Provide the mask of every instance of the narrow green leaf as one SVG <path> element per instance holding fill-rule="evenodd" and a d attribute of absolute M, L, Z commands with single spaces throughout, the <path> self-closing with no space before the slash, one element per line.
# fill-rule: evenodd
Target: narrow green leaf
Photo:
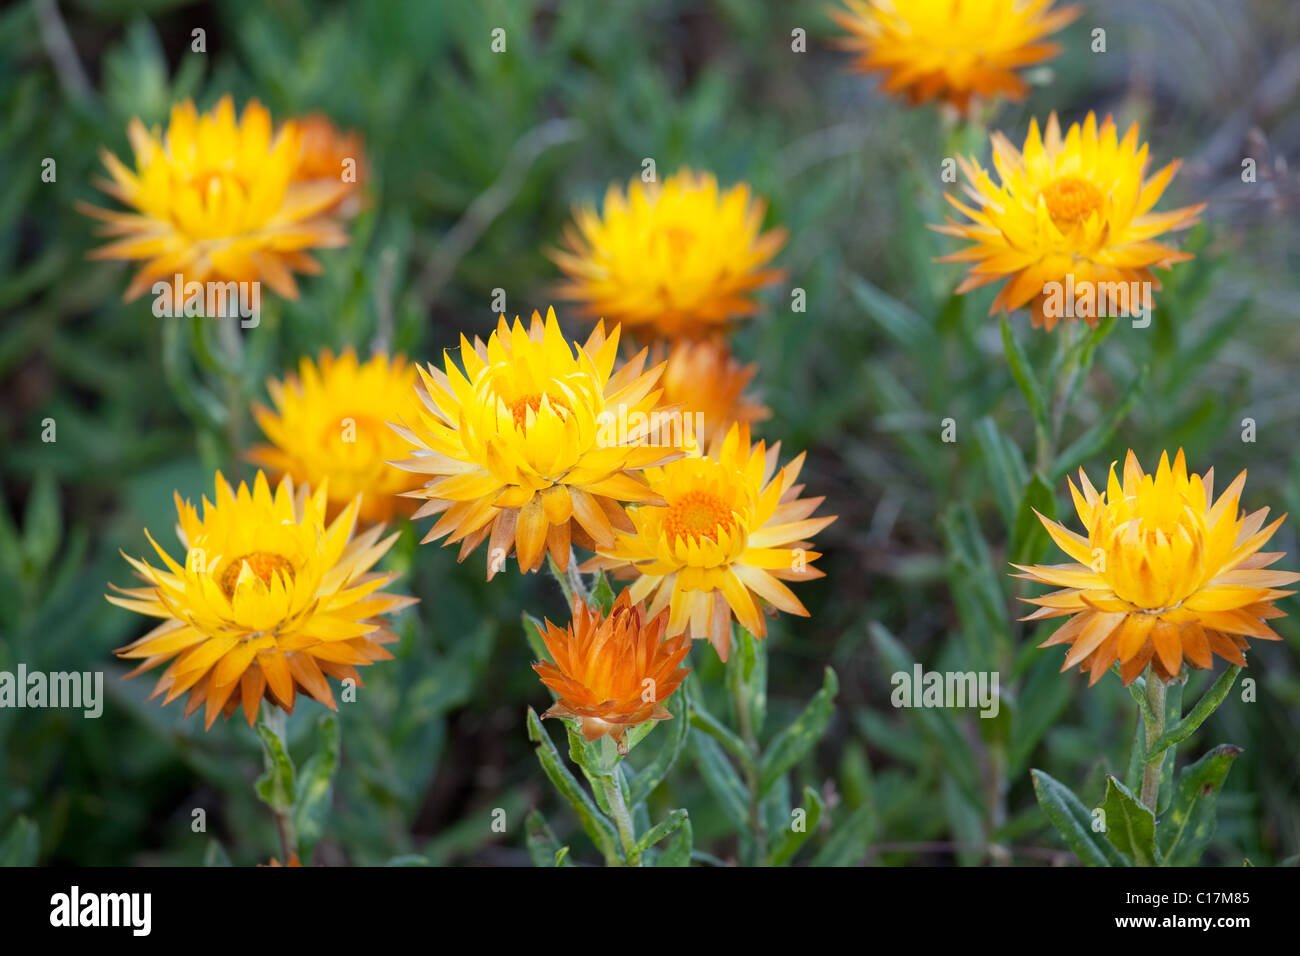
<path fill-rule="evenodd" d="M 875 835 L 878 819 L 874 803 L 868 802 L 859 807 L 842 822 L 833 828 L 827 841 L 813 858 L 811 865 L 815 867 L 833 867 L 854 866 L 862 861 Z"/>
<path fill-rule="evenodd" d="M 1241 748 L 1228 744 L 1220 744 L 1178 774 L 1170 807 L 1160 821 L 1157 836 L 1167 866 L 1195 866 L 1201 855 L 1215 832 L 1217 799 L 1226 778 L 1236 758 L 1243 752 Z"/>
<path fill-rule="evenodd" d="M 1010 561 L 1015 564 L 1032 564 L 1038 560 L 1050 542 L 1050 537 L 1039 518 L 1038 513 L 1051 520 L 1056 519 L 1056 501 L 1051 487 L 1040 474 L 1034 473 L 1026 484 L 1018 506 L 1016 520 L 1011 538 Z"/>
<path fill-rule="evenodd" d="M 725 679 L 733 701 L 738 693 L 743 695 L 748 704 L 753 734 L 758 737 L 765 721 L 767 685 L 767 653 L 763 642 L 755 638 L 736 622 L 733 626 L 731 653 L 726 666 Z"/>
<path fill-rule="evenodd" d="M 1058 455 L 1051 469 L 1050 479 L 1056 481 L 1106 446 L 1121 422 L 1125 419 L 1141 395 L 1149 374 L 1149 366 L 1143 366 L 1133 381 L 1118 400 L 1110 408 L 1107 414 L 1090 427 L 1069 446 Z"/>
<path fill-rule="evenodd" d="M 1025 398 L 1032 416 L 1037 426 L 1044 429 L 1049 427 L 1047 405 L 1044 394 L 1030 363 L 1021 345 L 1014 335 L 1008 318 L 1004 315 L 1001 321 L 1001 332 L 1005 351 L 1011 373 L 1018 387 Z"/>
<path fill-rule="evenodd" d="M 976 441 L 997 503 L 1007 527 L 1013 526 L 1021 494 L 1028 480 L 1028 475 L 1024 459 L 1017 446 L 1004 435 L 991 417 L 986 415 L 978 420 L 975 427 Z"/>
<path fill-rule="evenodd" d="M 693 833 L 691 821 L 688 817 L 683 820 L 673 837 L 655 862 L 656 867 L 689 867 L 692 859 L 693 841 Z"/>
<path fill-rule="evenodd" d="M 803 805 L 792 811 L 791 818 L 772 843 L 767 862 L 769 866 L 782 866 L 789 862 L 808 839 L 816 832 L 824 810 L 824 803 L 818 792 L 806 785 L 803 792 Z"/>
<path fill-rule="evenodd" d="M 264 771 L 255 783 L 255 789 L 260 798 L 276 813 L 287 813 L 293 809 L 296 791 L 294 765 L 279 736 L 263 722 L 259 722 L 256 728 L 263 745 Z"/>
<path fill-rule="evenodd" d="M 231 867 L 232 864 L 227 853 L 221 843 L 214 838 L 209 840 L 204 854 L 203 867 Z"/>
<path fill-rule="evenodd" d="M 599 606 L 603 613 L 608 614 L 616 599 L 616 594 L 605 573 L 601 570 L 597 576 L 589 591 L 593 603 Z"/>
<path fill-rule="evenodd" d="M 36 864 L 39 853 L 39 826 L 28 817 L 20 815 L 13 822 L 0 841 L 0 867 L 30 867 Z"/>
<path fill-rule="evenodd" d="M 1222 703 L 1230 691 L 1242 669 L 1240 665 L 1231 665 L 1205 693 L 1183 719 L 1167 730 L 1154 742 L 1147 757 L 1148 760 L 1191 736 Z"/>
<path fill-rule="evenodd" d="M 1154 866 L 1160 864 L 1160 855 L 1155 842 L 1155 817 L 1153 811 L 1141 803 L 1125 785 L 1112 775 L 1108 775 L 1106 791 L 1102 806 L 1105 816 L 1105 830 L 1107 838 L 1119 851 L 1139 866 Z"/>
<path fill-rule="evenodd" d="M 638 849 L 643 853 L 664 838 L 674 833 L 688 819 L 688 811 L 684 809 L 678 809 L 673 811 L 663 820 L 645 832 L 638 840 Z"/>
<path fill-rule="evenodd" d="M 734 769 L 727 760 L 720 747 L 711 737 L 703 735 L 692 735 L 691 741 L 704 782 L 736 829 L 741 832 L 748 832 L 749 825 L 747 789 Z"/>
<path fill-rule="evenodd" d="M 581 824 L 605 858 L 611 860 L 620 858 L 614 827 L 598 809 L 590 797 L 564 765 L 561 757 L 534 710 L 529 707 L 527 715 L 527 727 L 530 740 L 537 744 L 536 751 L 543 770 L 556 788 L 574 810 Z"/>
<path fill-rule="evenodd" d="M 538 810 L 534 809 L 527 816 L 525 822 L 527 845 L 534 867 L 555 867 L 563 865 L 572 865 L 564 852 L 568 848 L 561 845 L 555 837 L 544 817 Z"/>
<path fill-rule="evenodd" d="M 1031 774 L 1038 803 L 1068 845 L 1086 866 L 1127 866 L 1132 864 L 1102 834 L 1093 829 L 1093 818 L 1089 811 L 1072 791 L 1043 771 L 1032 769 Z"/>
<path fill-rule="evenodd" d="M 36 575 L 45 570 L 54 556 L 62 535 L 62 520 L 58 489 L 53 479 L 48 473 L 42 472 L 36 477 L 25 508 L 23 526 L 23 554 L 28 565 Z"/>
<path fill-rule="evenodd" d="M 294 827 L 298 842 L 300 855 L 307 857 L 312 853 L 323 832 L 331 801 L 333 777 L 338 765 L 340 741 L 340 725 L 335 713 L 326 713 L 318 721 L 319 748 L 305 763 L 297 778 L 297 791 L 293 814 Z"/>
<path fill-rule="evenodd" d="M 667 734 L 660 742 L 659 749 L 652 761 L 639 771 L 629 787 L 629 806 L 634 807 L 646 799 L 663 780 L 676 761 L 687 739 L 691 720 L 691 704 L 687 689 L 689 678 L 669 700 L 669 711 L 673 714 Z"/>
<path fill-rule="evenodd" d="M 890 296 L 873 284 L 856 275 L 849 275 L 848 282 L 850 293 L 862 307 L 868 316 L 875 320 L 888 335 L 909 351 L 918 351 L 932 346 L 931 330 L 929 324 L 914 310 Z"/>
<path fill-rule="evenodd" d="M 821 738 L 834 712 L 834 702 L 838 689 L 838 682 L 834 670 L 825 668 L 823 685 L 798 717 L 775 737 L 764 752 L 759 765 L 759 796 L 765 795 L 775 782 L 802 759 Z"/>

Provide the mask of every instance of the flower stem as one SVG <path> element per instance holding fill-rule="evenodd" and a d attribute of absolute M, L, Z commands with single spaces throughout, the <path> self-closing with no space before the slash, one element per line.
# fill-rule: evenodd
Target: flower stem
<path fill-rule="evenodd" d="M 620 787 L 615 776 L 616 768 L 609 772 L 598 776 L 624 851 L 624 859 L 627 866 L 639 867 L 641 863 L 641 853 L 638 848 L 634 825 Z"/>
<path fill-rule="evenodd" d="M 232 473 L 238 469 L 243 440 L 242 435 L 243 413 L 242 390 L 240 376 L 243 360 L 243 347 L 238 320 L 234 318 L 223 318 L 218 320 L 219 332 L 229 365 L 235 371 L 226 377 L 226 436 L 229 449 Z"/>
<path fill-rule="evenodd" d="M 767 852 L 767 838 L 765 822 L 762 815 L 759 796 L 760 782 L 757 769 L 761 762 L 761 751 L 753 726 L 753 721 L 745 686 L 741 681 L 734 681 L 732 685 L 734 705 L 736 709 L 738 729 L 751 759 L 744 762 L 743 769 L 749 801 L 748 811 L 750 828 L 755 842 L 755 857 L 759 865 L 765 865 Z"/>
<path fill-rule="evenodd" d="M 575 597 L 580 597 L 584 603 L 590 603 L 590 594 L 581 573 L 578 569 L 576 556 L 571 548 L 566 569 L 562 572 L 549 552 L 546 559 L 549 570 L 562 590 L 569 608 L 572 609 Z"/>
<path fill-rule="evenodd" d="M 1166 717 L 1166 696 L 1167 688 L 1165 682 L 1155 674 L 1154 669 L 1149 669 L 1146 678 L 1146 697 L 1150 710 L 1150 716 L 1146 724 L 1145 741 L 1147 753 L 1150 753 L 1156 740 L 1163 734 Z M 1166 752 L 1162 750 L 1145 761 L 1140 798 L 1143 804 L 1156 813 L 1161 782 L 1161 774 Z"/>

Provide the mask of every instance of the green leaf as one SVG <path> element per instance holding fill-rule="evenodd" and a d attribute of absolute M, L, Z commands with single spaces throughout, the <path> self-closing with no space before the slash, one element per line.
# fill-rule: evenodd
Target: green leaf
<path fill-rule="evenodd" d="M 629 788 L 629 807 L 633 808 L 646 799 L 663 780 L 676 761 L 688 736 L 692 709 L 687 689 L 689 678 L 669 700 L 670 705 L 675 698 L 678 702 L 669 709 L 673 715 L 667 736 L 661 741 L 659 749 L 654 759 L 637 773 Z"/>
<path fill-rule="evenodd" d="M 597 576 L 589 591 L 592 602 L 599 606 L 603 614 L 608 614 L 616 599 L 616 594 L 605 574 L 602 570 Z"/>
<path fill-rule="evenodd" d="M 1026 400 L 1031 414 L 1037 426 L 1045 430 L 1049 427 L 1049 423 L 1046 399 L 1030 363 L 1021 345 L 1015 337 L 1008 318 L 1004 315 L 1001 321 L 1001 330 L 1004 347 L 1010 370 L 1015 381 Z"/>
<path fill-rule="evenodd" d="M 749 826 L 747 789 L 734 769 L 727 760 L 720 747 L 710 736 L 694 735 L 691 740 L 704 781 L 723 811 L 738 831 L 747 832 Z"/>
<path fill-rule="evenodd" d="M 1185 717 L 1164 732 L 1152 745 L 1150 753 L 1146 757 L 1147 761 L 1191 736 L 1222 703 L 1230 691 L 1242 669 L 1240 665 L 1232 665 L 1221 675 L 1215 683 L 1198 701 Z"/>
<path fill-rule="evenodd" d="M 227 853 L 221 843 L 214 838 L 209 840 L 203 858 L 203 867 L 231 867 L 232 864 Z"/>
<path fill-rule="evenodd" d="M 390 867 L 402 868 L 415 867 L 424 867 L 429 866 L 429 861 L 427 857 L 419 854 L 402 854 L 389 858 L 383 866 Z"/>
<path fill-rule="evenodd" d="M 755 638 L 736 622 L 733 626 L 731 652 L 726 666 L 725 681 L 733 702 L 740 693 L 747 702 L 754 736 L 759 737 L 765 719 L 767 686 L 767 654 L 762 642 Z"/>
<path fill-rule="evenodd" d="M 256 728 L 263 745 L 264 761 L 264 773 L 256 780 L 255 789 L 259 797 L 276 813 L 287 813 L 293 808 L 295 797 L 295 769 L 280 737 L 263 722 L 259 722 Z"/>
<path fill-rule="evenodd" d="M 30 867 L 36 864 L 39 853 L 39 826 L 28 817 L 20 815 L 16 818 L 0 841 L 0 867 Z"/>
<path fill-rule="evenodd" d="M 561 756 L 543 727 L 535 711 L 530 707 L 527 714 L 527 727 L 530 740 L 537 744 L 536 752 L 543 769 L 549 779 L 574 810 L 581 824 L 607 861 L 620 858 L 614 826 L 600 812 L 590 797 L 564 765 Z"/>
<path fill-rule="evenodd" d="M 849 275 L 848 282 L 850 292 L 871 318 L 875 320 L 886 333 L 909 351 L 916 351 L 932 347 L 933 342 L 929 323 L 910 307 L 893 298 L 868 281 L 856 275 Z"/>
<path fill-rule="evenodd" d="M 1007 526 L 1012 528 L 1021 495 L 1028 480 L 1027 470 L 1023 457 L 1018 448 L 998 427 L 992 418 L 986 415 L 978 420 L 975 427 L 975 436 L 996 501 Z"/>
<path fill-rule="evenodd" d="M 686 817 L 682 822 L 676 833 L 655 862 L 656 867 L 690 867 L 693 845 L 693 832 L 690 818 Z"/>
<path fill-rule="evenodd" d="M 340 725 L 335 713 L 326 713 L 317 721 L 320 748 L 307 760 L 298 776 L 296 797 L 293 814 L 294 829 L 297 837 L 299 854 L 306 857 L 311 854 L 322 834 L 331 803 L 332 779 L 338 765 L 340 740 Z"/>
<path fill-rule="evenodd" d="M 878 822 L 875 805 L 872 801 L 861 805 L 840 824 L 833 828 L 829 838 L 812 860 L 812 867 L 830 867 L 853 866 L 861 862 L 874 837 Z"/>
<path fill-rule="evenodd" d="M 705 709 L 702 700 L 693 697 L 691 701 L 691 722 L 693 726 L 707 733 L 716 740 L 741 763 L 742 767 L 748 768 L 752 763 L 752 758 L 747 747 L 738 735 Z"/>
<path fill-rule="evenodd" d="M 1050 480 L 1055 481 L 1108 445 L 1117 428 L 1139 399 L 1149 374 L 1149 366 L 1143 366 L 1136 377 L 1117 402 L 1112 405 L 1107 413 L 1057 456 L 1051 468 Z"/>
<path fill-rule="evenodd" d="M 542 622 L 527 612 L 522 614 L 522 623 L 525 636 L 536 660 L 540 662 L 551 660 L 542 637 L 544 630 Z"/>
<path fill-rule="evenodd" d="M 24 513 L 23 532 L 23 554 L 29 568 L 38 575 L 46 569 L 57 550 L 62 534 L 62 520 L 58 489 L 53 479 L 48 473 L 42 472 L 37 476 L 29 496 Z"/>
<path fill-rule="evenodd" d="M 775 782 L 802 759 L 821 738 L 834 712 L 834 700 L 839 686 L 834 670 L 825 668 L 823 685 L 798 717 L 775 737 L 764 752 L 759 765 L 759 796 L 765 795 Z"/>
<path fill-rule="evenodd" d="M 1083 863 L 1090 866 L 1127 866 L 1132 864 L 1103 835 L 1092 829 L 1092 816 L 1089 811 L 1072 791 L 1043 771 L 1032 769 L 1031 774 L 1038 803 L 1051 822 Z"/>
<path fill-rule="evenodd" d="M 1039 559 L 1050 541 L 1050 537 L 1035 511 L 1052 521 L 1056 516 L 1056 502 L 1052 489 L 1040 474 L 1035 473 L 1028 481 L 1019 504 L 1009 552 L 1011 563 L 1023 565 L 1033 563 Z"/>
<path fill-rule="evenodd" d="M 1178 774 L 1170 807 L 1160 821 L 1157 836 L 1167 866 L 1195 866 L 1215 832 L 1217 799 L 1229 771 L 1242 749 L 1230 744 L 1220 744 Z"/>
<path fill-rule="evenodd" d="M 1139 866 L 1158 866 L 1161 858 L 1155 843 L 1155 817 L 1153 811 L 1141 803 L 1125 785 L 1112 775 L 1107 775 L 1107 785 L 1102 807 L 1105 814 L 1106 836 L 1119 851 Z"/>
<path fill-rule="evenodd" d="M 817 829 L 824 810 L 824 804 L 818 792 L 806 785 L 803 792 L 803 806 L 797 809 L 804 811 L 800 818 L 796 818 L 792 812 L 789 825 L 782 829 L 773 842 L 766 862 L 771 866 L 782 866 L 789 862 L 802 846 Z M 795 823 L 799 823 L 799 829 L 795 829 Z"/>
<path fill-rule="evenodd" d="M 534 867 L 546 867 L 573 866 L 567 855 L 568 847 L 559 843 L 542 814 L 534 808 L 527 816 L 525 821 L 527 845 Z"/>
<path fill-rule="evenodd" d="M 688 811 L 684 809 L 678 809 L 673 811 L 663 820 L 645 832 L 639 839 L 637 843 L 638 850 L 643 853 L 662 839 L 674 833 L 688 818 Z"/>

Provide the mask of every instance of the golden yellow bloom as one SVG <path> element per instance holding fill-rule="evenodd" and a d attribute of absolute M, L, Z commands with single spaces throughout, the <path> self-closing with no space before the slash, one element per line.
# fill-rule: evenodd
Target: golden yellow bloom
<path fill-rule="evenodd" d="M 290 854 L 288 862 L 283 864 L 275 857 L 271 858 L 270 862 L 266 864 L 257 864 L 258 867 L 280 868 L 283 867 L 301 867 L 303 866 L 296 852 Z"/>
<path fill-rule="evenodd" d="M 724 339 L 711 338 L 697 341 L 681 340 L 666 348 L 660 343 L 653 353 L 657 361 L 667 355 L 663 376 L 663 402 L 681 407 L 683 416 L 700 416 L 700 428 L 693 427 L 696 441 L 701 449 L 709 447 L 715 436 L 726 432 L 733 423 L 752 423 L 770 418 L 771 410 L 744 392 L 759 368 L 756 364 L 743 365 L 731 355 Z"/>
<path fill-rule="evenodd" d="M 665 503 L 629 508 L 634 530 L 618 532 L 613 546 L 603 546 L 583 570 L 612 569 L 618 577 L 636 576 L 629 592 L 634 603 L 649 599 L 649 615 L 670 608 L 667 633 L 674 636 L 688 631 L 693 638 L 708 638 L 724 662 L 729 652 L 732 615 L 756 638 L 766 637 L 765 607 L 805 616 L 809 613 L 782 580 L 807 580 L 824 576 L 810 565 L 819 555 L 805 539 L 833 522 L 836 516 L 810 517 L 825 498 L 798 498 L 803 486 L 795 484 L 804 460 L 803 453 L 777 473 L 779 444 L 768 449 L 762 441 L 751 447 L 748 425 L 734 425 L 714 445 L 709 456 L 683 458 L 644 472 L 651 489 Z"/>
<path fill-rule="evenodd" d="M 415 507 L 408 499 L 397 497 L 409 489 L 414 481 L 390 466 L 388 460 L 405 454 L 408 445 L 386 424 L 386 418 L 396 414 L 412 418 L 419 404 L 414 389 L 417 378 L 415 368 L 400 355 L 391 359 L 380 353 L 361 365 L 350 348 L 336 358 L 326 349 L 315 364 L 306 356 L 301 360 L 298 375 L 288 374 L 283 382 L 272 380 L 266 383 L 276 410 L 255 403 L 252 412 L 271 444 L 257 445 L 248 452 L 249 460 L 273 470 L 276 476 L 289 475 L 297 482 L 320 486 L 328 479 L 330 514 L 336 514 L 362 494 L 361 521 L 389 521 L 397 514 L 409 514 Z"/>
<path fill-rule="evenodd" d="M 382 526 L 376 525 L 353 537 L 359 502 L 353 502 L 334 521 L 326 523 L 326 489 L 309 490 L 284 479 L 272 493 L 264 473 L 258 472 L 251 492 L 242 482 L 236 493 L 219 472 L 215 480 L 215 503 L 203 498 L 203 514 L 177 494 L 178 534 L 187 553 L 181 566 L 145 532 L 166 568 L 126 557 L 145 587 L 121 590 L 107 599 L 117 606 L 163 620 L 153 631 L 116 652 L 123 658 L 143 660 L 131 676 L 170 660 L 152 695 L 166 694 L 163 705 L 188 692 L 186 716 L 204 704 L 206 725 L 241 706 L 251 726 L 264 698 L 292 713 L 297 689 L 336 710 L 327 676 L 361 682 L 356 668 L 393 656 L 381 646 L 396 640 L 384 615 L 415 603 L 411 598 L 382 591 L 397 575 L 370 571 L 399 535 L 381 539 Z"/>
<path fill-rule="evenodd" d="M 975 97 L 986 99 L 1002 96 L 1021 101 L 1028 89 L 1018 70 L 1053 58 L 1061 48 L 1045 39 L 1075 19 L 1081 11 L 1076 5 L 1052 10 L 1053 0 L 842 0 L 845 9 L 831 9 L 828 14 L 851 35 L 837 42 L 840 47 L 858 54 L 852 66 L 860 72 L 880 74 L 884 92 L 904 96 L 913 104 L 939 99 L 966 113 Z"/>
<path fill-rule="evenodd" d="M 682 169 L 661 184 L 632 180 L 625 194 L 615 183 L 607 190 L 602 214 L 589 205 L 574 209 L 575 224 L 565 228 L 565 249 L 551 251 L 551 256 L 569 278 L 558 290 L 561 297 L 584 303 L 583 314 L 620 322 L 630 334 L 644 332 L 650 337 L 697 337 L 714 331 L 734 318 L 752 315 L 759 307 L 748 294 L 754 289 L 782 278 L 785 273 L 765 267 L 786 240 L 784 228 L 761 232 L 766 205 L 761 199 L 752 199 L 749 186 L 743 183 L 721 193 L 714 175 Z"/>
<path fill-rule="evenodd" d="M 965 191 L 979 207 L 970 207 L 949 195 L 947 201 L 972 221 L 931 228 L 976 243 L 941 260 L 974 263 L 957 291 L 961 293 L 1006 278 L 990 312 L 1015 310 L 1031 303 L 1033 324 L 1051 329 L 1064 314 L 1084 318 L 1093 326 L 1103 316 L 1133 313 L 1152 307 L 1150 290 L 1161 288 L 1151 270 L 1193 258 L 1155 240 L 1158 235 L 1194 224 L 1205 203 L 1161 213 L 1151 211 L 1180 165 L 1176 160 L 1146 180 L 1147 145 L 1138 145 L 1138 127 L 1134 123 L 1120 141 L 1110 116 L 1098 128 L 1095 114 L 1089 113 L 1082 127 L 1074 123 L 1063 138 L 1054 112 L 1042 137 L 1033 119 L 1022 154 L 1000 133 L 993 133 L 993 161 L 1000 181 L 997 186 L 976 160 L 957 159 L 967 181 Z"/>
<path fill-rule="evenodd" d="M 689 673 L 689 668 L 678 667 L 691 647 L 686 635 L 665 639 L 666 609 L 648 620 L 641 604 L 633 605 L 625 588 L 606 617 L 579 597 L 574 600 L 572 623 L 563 631 L 547 620 L 541 635 L 554 662 L 539 662 L 532 665 L 544 684 L 556 694 L 558 700 L 542 717 L 565 717 L 577 720 L 583 735 L 589 742 L 609 733 L 621 753 L 627 753 L 626 730 L 648 720 L 663 720 L 673 717 L 661 702 L 668 699 Z"/>
<path fill-rule="evenodd" d="M 660 367 L 644 372 L 645 350 L 614 373 L 620 330 L 606 338 L 602 322 L 583 345 L 573 348 L 564 337 L 552 309 L 544 321 L 536 311 L 527 330 L 517 317 L 512 327 L 503 317 L 487 343 L 460 338 L 462 370 L 445 354 L 445 370 L 420 367 L 422 404 L 413 420 L 393 425 L 413 448 L 412 458 L 392 463 L 408 471 L 436 476 L 409 496 L 429 499 L 414 516 L 442 515 L 423 541 L 449 536 L 447 544 L 461 542 L 461 561 L 485 539 L 489 540 L 487 576 L 493 578 L 513 550 L 523 571 L 537 570 L 547 550 L 562 569 L 567 569 L 571 539 L 586 548 L 613 541 L 614 527 L 630 527 L 621 503 L 655 500 L 638 471 L 681 455 L 681 448 L 655 444 L 662 430 L 651 431 L 650 413 L 658 411 Z"/>
<path fill-rule="evenodd" d="M 1026 601 L 1040 607 L 1024 620 L 1071 616 L 1042 646 L 1070 644 L 1062 671 L 1076 664 L 1095 681 L 1117 660 L 1126 686 L 1150 663 L 1166 682 L 1180 674 L 1183 662 L 1198 669 L 1211 668 L 1214 654 L 1244 666 L 1247 638 L 1280 639 L 1264 621 L 1284 615 L 1271 602 L 1295 592 L 1275 590 L 1300 579 L 1297 573 L 1266 569 L 1284 554 L 1259 552 L 1286 516 L 1264 527 L 1268 507 L 1245 515 L 1239 503 L 1246 476 L 1244 470 L 1216 501 L 1213 496 L 1213 470 L 1189 477 L 1181 449 L 1172 466 L 1163 452 L 1155 475 L 1145 474 L 1131 450 L 1124 464 L 1122 485 L 1112 464 L 1105 494 L 1098 493 L 1080 469 L 1081 492 L 1070 482 L 1075 508 L 1088 534 L 1085 538 L 1039 515 L 1052 538 L 1076 563 L 1020 568 L 1021 578 L 1064 588 Z"/>
<path fill-rule="evenodd" d="M 298 294 L 292 271 L 315 273 L 321 269 L 304 249 L 346 245 L 347 235 L 327 213 L 350 188 L 338 178 L 294 181 L 302 150 L 298 126 L 289 121 L 273 137 L 270 113 L 255 100 L 249 102 L 237 123 L 232 99 L 226 95 L 211 112 L 200 116 L 190 100 L 173 107 L 165 135 L 133 118 L 127 132 L 137 161 L 132 171 L 105 149 L 101 156 L 113 180 L 96 184 L 134 211 L 117 213 L 81 203 L 81 210 L 106 222 L 103 234 L 123 237 L 91 252 L 90 258 L 144 260 L 144 264 L 126 290 L 125 300 L 134 299 L 158 280 L 181 274 L 186 282 L 263 281 L 280 295 L 293 299 Z"/>
<path fill-rule="evenodd" d="M 342 132 L 325 114 L 313 113 L 295 120 L 300 132 L 301 148 L 299 160 L 291 181 L 296 183 L 331 182 L 342 182 L 345 189 L 331 209 L 336 209 L 339 215 L 350 217 L 360 211 L 361 205 L 359 189 L 368 178 L 369 168 L 364 155 L 364 144 L 360 135 L 352 131 Z"/>

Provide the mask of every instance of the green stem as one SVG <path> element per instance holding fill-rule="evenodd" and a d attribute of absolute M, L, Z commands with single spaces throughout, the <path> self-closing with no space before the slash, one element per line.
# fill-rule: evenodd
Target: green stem
<path fill-rule="evenodd" d="M 565 570 L 561 571 L 548 551 L 546 560 L 548 568 L 563 592 L 569 608 L 573 607 L 575 596 L 581 598 L 585 604 L 590 604 L 591 597 L 582 574 L 578 569 L 576 556 L 571 547 L 568 561 Z"/>
<path fill-rule="evenodd" d="M 633 822 L 616 777 L 616 768 L 609 772 L 600 774 L 599 779 L 624 851 L 624 859 L 627 866 L 637 867 L 641 866 L 641 852 L 638 847 Z"/>
<path fill-rule="evenodd" d="M 226 433 L 232 472 L 238 470 L 243 441 L 242 429 L 243 423 L 243 405 L 240 375 L 243 362 L 243 344 L 240 335 L 239 320 L 235 318 L 219 318 L 218 322 L 223 348 L 233 373 L 226 376 Z"/>
<path fill-rule="evenodd" d="M 744 683 L 736 680 L 732 685 L 733 695 L 740 735 L 749 754 L 749 759 L 742 762 L 749 802 L 748 811 L 750 828 L 755 841 L 755 856 L 759 865 L 765 865 L 767 853 L 767 833 L 761 810 L 759 795 L 760 782 L 758 768 L 761 763 L 761 751 L 753 725 L 753 720 Z"/>
<path fill-rule="evenodd" d="M 1155 742 L 1163 735 L 1166 716 L 1166 683 L 1150 668 L 1146 678 L 1146 696 L 1150 711 L 1150 718 L 1146 725 L 1145 741 L 1147 754 L 1152 754 Z M 1156 814 L 1161 782 L 1161 774 L 1166 752 L 1162 750 L 1145 759 L 1140 800 Z"/>

